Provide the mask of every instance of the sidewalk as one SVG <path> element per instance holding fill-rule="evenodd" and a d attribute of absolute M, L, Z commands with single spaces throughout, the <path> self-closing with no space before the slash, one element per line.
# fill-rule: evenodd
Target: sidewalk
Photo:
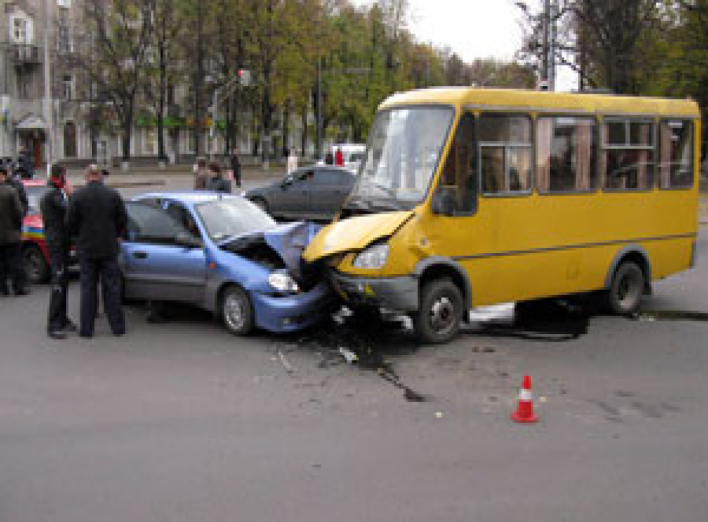
<path fill-rule="evenodd" d="M 162 169 L 157 166 L 137 166 L 125 172 L 118 168 L 109 169 L 110 175 L 107 182 L 110 186 L 121 188 L 134 186 L 165 185 L 171 178 L 193 176 L 192 165 L 170 165 Z M 268 171 L 264 170 L 261 166 L 249 165 L 242 168 L 242 181 L 261 181 L 265 182 L 282 178 L 285 174 L 285 167 L 272 163 Z M 84 169 L 68 169 L 68 179 L 74 186 L 83 184 Z"/>

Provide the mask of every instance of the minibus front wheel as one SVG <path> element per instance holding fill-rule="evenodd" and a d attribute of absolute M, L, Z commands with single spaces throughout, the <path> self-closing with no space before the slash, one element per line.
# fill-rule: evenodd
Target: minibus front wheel
<path fill-rule="evenodd" d="M 619 315 L 630 315 L 635 313 L 639 310 L 645 286 L 645 277 L 642 268 L 633 261 L 624 261 L 618 268 L 613 276 L 610 287 L 606 292 L 606 302 L 607 306 L 612 313 Z"/>
<path fill-rule="evenodd" d="M 414 327 L 421 340 L 427 343 L 435 344 L 447 342 L 456 336 L 459 330 L 463 314 L 463 299 L 459 289 L 450 279 L 435 279 L 424 283 L 421 289 L 419 310 L 413 314 Z"/>

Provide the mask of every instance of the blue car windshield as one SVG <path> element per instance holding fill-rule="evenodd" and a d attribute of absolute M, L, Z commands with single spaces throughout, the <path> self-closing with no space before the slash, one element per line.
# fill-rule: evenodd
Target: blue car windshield
<path fill-rule="evenodd" d="M 196 205 L 196 210 L 210 238 L 217 242 L 225 239 L 255 232 L 261 232 L 277 225 L 271 217 L 256 206 L 245 199 L 228 198 L 208 202 Z"/>

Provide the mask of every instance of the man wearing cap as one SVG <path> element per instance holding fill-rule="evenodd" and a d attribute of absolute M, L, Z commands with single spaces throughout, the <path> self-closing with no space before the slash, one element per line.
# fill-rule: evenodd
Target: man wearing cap
<path fill-rule="evenodd" d="M 0 295 L 5 296 L 9 295 L 9 289 L 7 285 L 8 276 L 12 279 L 15 295 L 24 295 L 28 292 L 24 287 L 24 273 L 21 261 L 21 233 L 23 214 L 22 207 L 17 192 L 8 182 L 8 173 L 4 166 L 0 166 Z"/>
<path fill-rule="evenodd" d="M 70 201 L 67 216 L 67 225 L 70 235 L 76 238 L 76 248 L 79 260 L 81 295 L 79 335 L 84 338 L 93 337 L 98 299 L 98 285 L 100 280 L 105 311 L 113 334 L 119 336 L 125 334 L 125 320 L 121 302 L 121 277 L 118 259 L 121 238 L 125 237 L 127 226 L 127 214 L 123 200 L 117 191 L 104 185 L 102 173 L 97 165 L 93 164 L 85 171 L 86 186 L 75 191 Z"/>
<path fill-rule="evenodd" d="M 70 239 L 66 226 L 66 216 L 68 205 L 68 198 L 71 194 L 71 187 L 67 184 L 65 167 L 59 165 L 53 165 L 48 183 L 49 189 L 40 200 L 40 208 L 43 220 L 46 244 L 49 254 L 51 269 L 51 290 L 48 313 L 47 332 L 49 336 L 55 339 L 65 339 L 67 332 L 76 332 L 76 327 L 69 319 L 67 315 L 68 263 L 70 247 Z"/>

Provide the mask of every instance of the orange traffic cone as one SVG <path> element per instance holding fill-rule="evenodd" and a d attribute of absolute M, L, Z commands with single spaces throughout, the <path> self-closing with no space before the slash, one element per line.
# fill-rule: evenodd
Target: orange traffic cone
<path fill-rule="evenodd" d="M 531 388 L 531 380 L 528 375 L 524 377 L 523 386 L 520 392 L 517 410 L 512 415 L 513 420 L 520 423 L 534 423 L 538 421 L 538 418 L 534 415 L 533 408 L 533 402 Z"/>

